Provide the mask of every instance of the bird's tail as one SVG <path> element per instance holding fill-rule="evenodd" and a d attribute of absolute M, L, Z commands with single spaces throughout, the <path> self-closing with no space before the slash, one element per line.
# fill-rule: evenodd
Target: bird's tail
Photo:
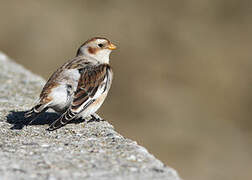
<path fill-rule="evenodd" d="M 24 117 L 26 118 L 27 124 L 27 125 L 31 124 L 34 120 L 38 118 L 41 113 L 45 112 L 48 108 L 46 105 L 42 104 L 37 104 L 37 105 L 32 108 L 32 109 L 25 113 Z"/>
<path fill-rule="evenodd" d="M 64 126 L 69 122 L 75 118 L 77 114 L 76 112 L 71 111 L 71 109 L 68 109 L 65 113 L 61 115 L 61 117 L 54 121 L 47 130 L 49 131 L 53 131 L 60 128 Z"/>

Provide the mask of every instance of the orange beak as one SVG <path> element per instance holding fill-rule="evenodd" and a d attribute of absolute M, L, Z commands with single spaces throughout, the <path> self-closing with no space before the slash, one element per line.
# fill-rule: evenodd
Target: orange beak
<path fill-rule="evenodd" d="M 107 48 L 111 50 L 115 50 L 117 48 L 114 44 L 110 43 Z"/>

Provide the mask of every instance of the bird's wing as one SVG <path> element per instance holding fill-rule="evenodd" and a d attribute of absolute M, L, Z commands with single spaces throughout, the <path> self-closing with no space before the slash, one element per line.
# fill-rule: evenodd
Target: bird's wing
<path fill-rule="evenodd" d="M 73 119 L 80 113 L 83 111 L 95 101 L 101 95 L 106 92 L 107 88 L 109 88 L 112 78 L 111 80 L 110 75 L 112 72 L 111 67 L 107 64 L 101 64 L 99 65 L 87 66 L 82 69 L 79 69 L 80 74 L 81 74 L 76 91 L 75 91 L 73 100 L 70 107 L 67 110 L 61 117 L 51 124 L 48 130 L 54 130 L 59 128 L 63 126 Z"/>
<path fill-rule="evenodd" d="M 70 60 L 57 69 L 50 77 L 49 79 L 44 86 L 41 92 L 40 97 L 40 103 L 43 104 L 47 103 L 51 100 L 49 96 L 53 88 L 57 87 L 59 85 L 59 81 L 63 80 L 62 79 L 62 73 L 63 75 L 66 70 L 74 69 L 78 69 L 86 67 L 89 62 L 81 56 L 77 57 L 76 57 Z"/>
<path fill-rule="evenodd" d="M 58 86 L 60 81 L 66 77 L 63 75 L 65 71 L 72 69 L 83 69 L 88 65 L 91 63 L 91 62 L 86 59 L 82 56 L 78 56 L 70 60 L 57 69 L 50 77 L 49 79 L 44 86 L 41 92 L 39 100 L 37 104 L 31 109 L 27 112 L 25 113 L 26 123 L 27 123 L 31 124 L 37 117 L 48 109 L 52 103 L 53 98 L 49 96 L 52 91 L 52 89 Z"/>

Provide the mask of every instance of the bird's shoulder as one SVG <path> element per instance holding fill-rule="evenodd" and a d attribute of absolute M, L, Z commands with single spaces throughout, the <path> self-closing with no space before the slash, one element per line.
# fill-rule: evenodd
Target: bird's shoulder
<path fill-rule="evenodd" d="M 82 56 L 78 56 L 68 61 L 64 64 L 63 65 L 61 68 L 65 70 L 72 69 L 79 69 L 87 66 L 94 65 L 95 65 L 95 61 L 86 57 Z"/>
<path fill-rule="evenodd" d="M 85 89 L 86 89 L 90 88 L 95 87 L 101 83 L 101 82 L 105 80 L 105 78 L 109 76 L 111 77 L 112 75 L 112 69 L 110 65 L 108 64 L 97 64 L 95 65 L 91 65 L 79 70 L 80 72 L 80 77 L 78 85 L 78 87 L 76 88 L 85 87 Z"/>

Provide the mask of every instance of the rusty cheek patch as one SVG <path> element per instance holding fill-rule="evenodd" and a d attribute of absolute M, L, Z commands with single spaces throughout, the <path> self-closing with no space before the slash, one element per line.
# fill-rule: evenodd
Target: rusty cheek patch
<path fill-rule="evenodd" d="M 90 47 L 89 46 L 88 51 L 91 55 L 92 54 L 96 54 L 96 53 L 98 50 L 98 48 L 94 48 Z"/>

